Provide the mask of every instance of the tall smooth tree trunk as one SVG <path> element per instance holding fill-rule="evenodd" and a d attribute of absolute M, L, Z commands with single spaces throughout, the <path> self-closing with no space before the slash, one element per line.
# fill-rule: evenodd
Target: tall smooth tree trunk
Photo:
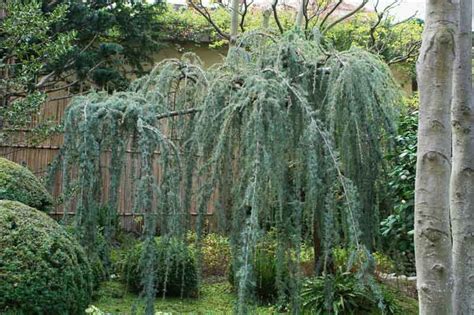
<path fill-rule="evenodd" d="M 235 43 L 237 38 L 238 33 L 238 29 L 240 17 L 240 1 L 238 0 L 232 0 L 231 5 L 231 15 L 230 36 L 230 40 L 231 44 Z"/>
<path fill-rule="evenodd" d="M 263 30 L 267 30 L 269 29 L 270 21 L 270 17 L 272 12 L 271 8 L 266 8 L 262 13 L 262 28 Z"/>
<path fill-rule="evenodd" d="M 300 1 L 296 17 L 295 22 L 295 24 L 296 28 L 303 29 L 304 29 L 305 20 L 304 17 L 305 12 L 307 4 L 307 0 L 300 0 Z"/>
<path fill-rule="evenodd" d="M 453 314 L 474 314 L 474 129 L 474 114 L 472 80 L 472 0 L 460 0 L 459 17 L 459 27 L 456 36 L 456 57 L 454 73 L 454 84 L 452 110 L 452 146 L 453 152 L 451 182 L 451 201 L 450 205 L 453 247 L 452 255 L 454 288 L 453 293 Z"/>
<path fill-rule="evenodd" d="M 450 0 L 427 0 L 426 7 L 427 14 L 423 36 L 423 42 L 417 67 L 420 92 L 420 101 L 417 162 L 417 171 L 415 187 L 415 244 L 417 279 L 417 285 L 419 296 L 419 309 L 421 315 L 452 315 L 451 292 L 452 288 L 451 265 L 451 252 L 452 248 L 451 239 L 449 201 L 449 188 L 451 168 L 451 136 L 450 113 L 452 96 L 455 35 L 457 23 L 456 5 Z"/>

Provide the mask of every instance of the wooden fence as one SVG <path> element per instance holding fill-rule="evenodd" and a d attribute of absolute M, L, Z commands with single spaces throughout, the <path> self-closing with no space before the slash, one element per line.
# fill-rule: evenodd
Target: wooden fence
<path fill-rule="evenodd" d="M 32 132 L 28 129 L 8 131 L 9 140 L 2 144 L 0 141 L 0 156 L 26 166 L 38 177 L 42 177 L 47 173 L 49 164 L 56 158 L 63 143 L 63 135 L 55 135 L 35 145 L 31 145 Z M 139 230 L 141 225 L 140 220 L 141 214 L 135 214 L 131 213 L 133 201 L 130 193 L 132 186 L 130 170 L 134 160 L 132 152 L 127 152 L 126 160 L 120 188 L 118 211 L 123 227 L 128 230 Z M 228 48 L 214 49 L 209 49 L 198 44 L 188 43 L 170 44 L 158 52 L 153 59 L 158 62 L 168 58 L 180 58 L 185 52 L 192 52 L 198 55 L 203 62 L 205 67 L 221 62 Z M 68 90 L 60 90 L 48 94 L 48 98 L 40 113 L 32 125 L 45 120 L 50 120 L 54 122 L 61 122 L 66 108 L 72 96 Z M 53 197 L 58 197 L 61 192 L 62 181 L 60 176 L 57 176 L 52 191 Z M 210 230 L 216 225 L 212 215 L 213 210 L 209 207 L 207 223 Z M 54 218 L 62 217 L 65 213 L 59 205 L 51 214 Z M 108 182 L 105 178 L 102 182 L 102 188 L 105 193 L 108 187 Z M 108 170 L 108 163 L 104 160 L 100 165 L 104 170 Z M 74 213 L 74 204 L 66 213 L 72 216 Z M 155 175 L 158 176 L 158 170 L 155 170 Z M 194 217 L 192 210 L 190 215 Z M 0 10 L 0 18 L 2 13 Z"/>
<path fill-rule="evenodd" d="M 61 134 L 50 137 L 44 141 L 34 145 L 30 143 L 32 132 L 28 129 L 20 130 L 8 131 L 8 141 L 0 145 L 0 156 L 6 158 L 29 168 L 33 173 L 39 177 L 44 177 L 47 173 L 50 165 L 57 156 L 63 143 L 63 135 Z M 142 214 L 132 212 L 134 202 L 133 189 L 133 179 L 139 174 L 132 174 L 133 170 L 139 171 L 137 167 L 133 165 L 139 163 L 134 152 L 128 150 L 126 153 L 122 177 L 119 188 L 118 213 L 122 227 L 129 231 L 140 231 L 142 227 Z M 60 122 L 63 117 L 65 109 L 70 100 L 71 96 L 67 95 L 57 95 L 49 95 L 48 99 L 35 123 L 48 119 L 55 122 Z M 108 173 L 110 160 L 105 153 L 100 164 L 101 171 L 103 171 L 102 182 L 102 187 L 103 197 L 107 199 L 107 194 L 109 186 Z M 63 209 L 63 205 L 59 205 L 49 214 L 55 218 L 61 218 L 65 215 L 70 216 L 75 214 L 75 202 L 73 201 L 67 209 Z M 50 190 L 55 198 L 61 195 L 62 180 L 60 172 L 57 173 L 52 189 Z M 208 217 L 206 221 L 208 229 L 213 229 L 215 225 L 212 215 L 213 211 L 209 208 L 208 213 Z M 159 177 L 159 171 L 156 167 L 154 170 L 154 176 Z M 191 211 L 190 215 L 193 222 L 195 213 Z"/>

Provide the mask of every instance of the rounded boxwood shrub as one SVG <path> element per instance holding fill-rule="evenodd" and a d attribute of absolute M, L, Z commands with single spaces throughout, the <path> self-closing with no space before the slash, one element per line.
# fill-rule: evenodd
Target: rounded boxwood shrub
<path fill-rule="evenodd" d="M 48 211 L 53 203 L 53 199 L 39 180 L 30 170 L 18 164 L 3 158 L 0 158 L 0 200 L 9 200 L 18 201 L 24 204 L 42 211 Z"/>
<path fill-rule="evenodd" d="M 90 265 L 84 251 L 77 241 L 70 235 L 56 222 L 46 214 L 16 201 L 10 201 L 0 200 L 0 314 L 82 314 L 90 301 L 92 290 L 92 274 Z"/>
<path fill-rule="evenodd" d="M 182 240 L 155 238 L 155 263 L 154 270 L 146 271 L 146 273 L 153 272 L 155 276 L 156 289 L 158 294 L 163 294 L 165 289 L 165 296 L 186 297 L 195 297 L 198 292 L 197 270 L 195 258 L 193 253 L 187 245 Z M 124 277 L 130 290 L 137 293 L 143 291 L 142 280 L 144 274 L 142 257 L 144 245 L 140 243 L 130 250 L 124 268 L 125 273 Z"/>

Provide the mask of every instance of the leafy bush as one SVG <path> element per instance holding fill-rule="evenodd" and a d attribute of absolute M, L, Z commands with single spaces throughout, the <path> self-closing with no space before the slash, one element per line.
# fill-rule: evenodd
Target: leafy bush
<path fill-rule="evenodd" d="M 316 277 L 305 282 L 301 295 L 303 309 L 316 314 L 334 314 L 345 313 L 349 314 L 358 311 L 369 311 L 373 302 L 366 295 L 363 289 L 358 283 L 356 278 L 351 273 L 338 273 L 335 275 L 328 275 L 325 277 Z"/>
<path fill-rule="evenodd" d="M 357 253 L 358 257 L 350 257 L 351 253 L 345 248 L 335 248 L 333 251 L 333 256 L 336 269 L 340 272 L 346 272 L 349 265 L 351 267 L 350 270 L 352 272 L 360 271 L 360 267 L 367 259 L 365 253 L 361 252 Z M 371 254 L 371 256 L 375 264 L 375 271 L 380 272 L 387 273 L 391 273 L 395 268 L 395 263 L 386 255 L 380 252 L 375 252 Z M 352 261 L 350 262 L 350 258 Z"/>
<path fill-rule="evenodd" d="M 278 296 L 277 269 L 278 260 L 277 255 L 277 245 L 273 231 L 270 231 L 264 238 L 259 241 L 256 247 L 254 255 L 251 262 L 252 266 L 252 274 L 254 281 L 254 288 L 256 300 L 261 303 L 275 303 Z M 228 278 L 230 283 L 234 286 L 236 285 L 235 270 L 233 263 L 231 263 Z M 281 279 L 283 281 L 289 280 L 287 270 L 284 265 L 283 267 Z M 285 296 L 282 298 L 286 299 L 288 292 L 284 292 Z M 285 265 L 285 261 L 281 264 Z M 282 299 L 279 303 L 283 303 Z"/>
<path fill-rule="evenodd" d="M 107 273 L 104 265 L 102 260 L 101 259 L 98 255 L 93 255 L 90 259 L 91 268 L 93 279 L 93 285 L 94 289 L 98 288 L 101 282 L 107 279 Z"/>
<path fill-rule="evenodd" d="M 89 262 L 91 267 L 92 275 L 92 281 L 93 289 L 97 289 L 102 281 L 106 280 L 107 274 L 106 269 L 103 262 L 103 255 L 105 255 L 104 251 L 104 247 L 107 246 L 106 241 L 102 235 L 99 230 L 95 241 L 94 248 L 95 249 L 94 253 L 87 253 Z M 64 225 L 63 227 L 66 232 L 73 238 L 77 238 L 77 232 L 74 225 Z"/>
<path fill-rule="evenodd" d="M 278 292 L 277 287 L 277 273 L 275 252 L 267 248 L 259 247 L 256 252 L 253 262 L 253 273 L 255 277 L 255 294 L 259 302 L 273 302 L 276 297 Z M 231 264 L 229 271 L 229 281 L 233 286 L 235 283 L 235 272 L 233 267 Z"/>
<path fill-rule="evenodd" d="M 329 274 L 325 276 L 316 277 L 308 280 L 304 283 L 301 295 L 303 310 L 310 312 L 312 314 L 366 314 L 377 307 L 382 308 L 385 314 L 393 314 L 397 312 L 399 308 L 394 299 L 388 291 L 383 290 L 379 293 L 375 292 L 371 286 L 365 285 L 352 273 L 342 273 L 338 272 L 335 274 Z"/>
<path fill-rule="evenodd" d="M 42 211 L 48 211 L 53 203 L 53 199 L 42 184 L 34 174 L 26 168 L 18 164 L 3 158 L 0 158 L 0 200 L 11 200 L 20 202 L 24 204 Z"/>
<path fill-rule="evenodd" d="M 0 201 L 0 313 L 27 314 L 81 314 L 89 303 L 92 291 L 92 274 L 89 262 L 83 250 L 76 240 L 63 229 L 59 224 L 42 212 L 15 201 Z"/>
<path fill-rule="evenodd" d="M 194 255 L 188 246 L 183 241 L 175 239 L 166 240 L 161 238 L 156 238 L 156 256 L 154 270 L 146 271 L 148 273 L 154 273 L 157 292 L 162 295 L 165 290 L 166 296 L 180 296 L 193 297 L 197 295 L 198 291 L 197 270 Z M 134 292 L 140 292 L 143 288 L 142 281 L 144 273 L 142 259 L 144 245 L 142 242 L 129 251 L 127 260 L 124 267 L 124 277 L 130 290 Z"/>
<path fill-rule="evenodd" d="M 388 157 L 391 162 L 392 166 L 389 176 L 389 186 L 394 202 L 393 214 L 391 214 L 381 222 L 380 230 L 386 251 L 392 258 L 399 262 L 397 269 L 402 272 L 406 272 L 410 273 L 414 272 L 414 241 L 413 237 L 414 223 L 414 197 L 415 181 L 417 138 L 418 114 L 416 110 L 416 105 L 412 104 L 411 108 L 406 114 L 402 115 L 399 125 L 399 132 L 395 139 L 396 145 L 394 154 Z M 411 101 L 416 104 L 417 98 Z"/>
<path fill-rule="evenodd" d="M 202 261 L 202 271 L 203 277 L 218 276 L 222 277 L 226 275 L 229 269 L 231 254 L 229 239 L 216 233 L 209 233 L 203 237 L 201 241 Z M 189 233 L 186 240 L 194 247 L 196 239 L 196 233 Z"/>

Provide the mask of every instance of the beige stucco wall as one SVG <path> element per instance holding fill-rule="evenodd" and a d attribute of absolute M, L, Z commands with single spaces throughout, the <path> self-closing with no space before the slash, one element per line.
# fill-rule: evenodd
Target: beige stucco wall
<path fill-rule="evenodd" d="M 165 59 L 174 58 L 179 58 L 185 53 L 191 52 L 196 54 L 203 62 L 205 67 L 209 67 L 217 63 L 221 63 L 227 52 L 227 47 L 215 48 L 209 48 L 209 45 L 205 43 L 200 44 L 192 43 L 169 43 L 158 52 L 154 58 L 157 63 Z"/>
<path fill-rule="evenodd" d="M 392 73 L 397 82 L 399 83 L 403 91 L 405 92 L 406 96 L 408 96 L 412 95 L 414 91 L 413 92 L 412 76 L 407 70 L 402 67 L 395 65 L 391 67 Z"/>
<path fill-rule="evenodd" d="M 227 47 L 222 47 L 217 49 L 209 48 L 208 44 L 204 43 L 203 44 L 187 43 L 170 43 L 158 52 L 154 58 L 157 63 L 165 59 L 174 58 L 180 58 L 185 52 L 194 52 L 203 62 L 205 67 L 209 67 L 222 61 L 227 52 Z M 395 78 L 407 96 L 411 95 L 413 93 L 412 86 L 412 79 L 411 74 L 407 72 L 407 70 L 402 67 L 396 65 L 391 67 L 392 72 Z"/>

